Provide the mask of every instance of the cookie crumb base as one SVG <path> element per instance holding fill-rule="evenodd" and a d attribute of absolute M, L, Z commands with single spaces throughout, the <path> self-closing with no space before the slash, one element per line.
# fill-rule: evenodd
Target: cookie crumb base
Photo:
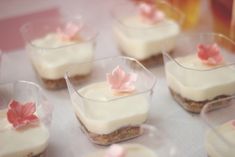
<path fill-rule="evenodd" d="M 41 79 L 43 83 L 46 88 L 52 90 L 61 89 L 66 87 L 66 82 L 64 78 L 54 79 L 55 80 L 42 78 Z M 73 82 L 78 82 L 83 80 L 87 78 L 89 76 L 87 75 L 77 75 L 70 78 Z"/>
<path fill-rule="evenodd" d="M 211 100 L 199 101 L 194 101 L 183 97 L 178 93 L 174 91 L 170 88 L 169 89 L 172 96 L 178 104 L 179 104 L 186 110 L 193 113 L 200 113 L 204 105 L 209 102 L 217 100 L 224 98 L 229 97 L 228 95 L 222 95 L 218 96 Z M 224 104 L 218 103 L 219 104 L 215 104 L 211 110 L 214 109 L 222 107 L 226 105 L 228 103 Z"/>
<path fill-rule="evenodd" d="M 78 120 L 81 125 L 81 127 L 82 131 L 86 134 L 93 143 L 101 145 L 108 145 L 119 142 L 127 140 L 140 136 L 142 133 L 140 126 L 131 126 L 123 127 L 109 134 L 98 134 L 90 132 L 80 120 L 78 116 L 77 118 Z"/>

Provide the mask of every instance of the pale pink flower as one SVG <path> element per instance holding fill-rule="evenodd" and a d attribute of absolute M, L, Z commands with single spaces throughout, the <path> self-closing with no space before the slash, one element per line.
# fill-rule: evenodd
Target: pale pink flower
<path fill-rule="evenodd" d="M 134 73 L 127 74 L 124 70 L 119 67 L 121 66 L 117 66 L 112 72 L 113 73 L 108 73 L 106 76 L 107 81 L 109 84 L 112 90 L 119 93 L 122 92 L 131 92 L 135 90 L 135 86 L 133 84 L 137 79 L 137 75 Z"/>
<path fill-rule="evenodd" d="M 161 21 L 165 19 L 165 15 L 163 11 L 159 10 L 155 5 L 156 4 L 148 3 L 144 3 L 144 2 L 139 4 L 139 12 L 140 16 L 144 22 L 151 24 L 154 24 Z"/>
<path fill-rule="evenodd" d="M 35 103 L 30 102 L 25 104 L 21 104 L 21 103 L 14 100 L 13 100 L 9 103 L 9 107 L 7 113 L 7 117 L 8 121 L 12 124 L 14 128 L 17 128 L 25 126 L 29 124 L 35 123 L 39 121 L 39 118 L 34 114 L 36 111 L 36 107 Z"/>
<path fill-rule="evenodd" d="M 220 49 L 217 44 L 207 45 L 203 44 L 199 44 L 197 48 L 197 54 L 198 56 L 204 64 L 213 65 L 217 65 L 222 63 L 224 59 L 223 60 L 223 56 L 220 53 Z"/>
<path fill-rule="evenodd" d="M 66 24 L 65 28 L 61 29 L 62 28 L 57 28 L 57 32 L 62 40 L 66 40 L 70 41 L 68 40 L 73 40 L 77 38 L 78 34 L 78 33 L 81 29 L 81 27 L 71 22 L 70 22 Z"/>

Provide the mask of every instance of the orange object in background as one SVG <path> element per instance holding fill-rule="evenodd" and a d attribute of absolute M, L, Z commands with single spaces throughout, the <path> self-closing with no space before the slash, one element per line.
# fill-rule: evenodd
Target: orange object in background
<path fill-rule="evenodd" d="M 214 32 L 221 33 L 232 39 L 235 43 L 235 0 L 210 0 L 210 4 L 213 18 L 213 28 Z M 235 47 L 231 48 L 235 51 Z"/>
<path fill-rule="evenodd" d="M 185 15 L 185 20 L 183 24 L 183 28 L 185 29 L 189 29 L 195 27 L 198 23 L 200 16 L 200 12 L 201 0 L 166 0 L 170 3 L 182 11 Z"/>
<path fill-rule="evenodd" d="M 213 23 L 214 21 L 213 27 L 215 32 L 222 33 L 227 36 L 229 37 L 230 35 L 230 30 L 232 19 L 232 12 L 233 0 L 210 0 L 210 2 L 213 18 Z"/>

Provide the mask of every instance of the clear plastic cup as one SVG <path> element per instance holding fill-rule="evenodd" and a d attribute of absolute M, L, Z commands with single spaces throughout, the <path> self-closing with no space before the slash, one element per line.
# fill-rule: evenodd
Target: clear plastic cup
<path fill-rule="evenodd" d="M 163 55 L 165 67 L 166 78 L 170 92 L 174 99 L 185 109 L 190 112 L 199 113 L 204 105 L 208 102 L 231 95 L 235 94 L 235 88 L 233 88 L 235 84 L 235 67 L 234 69 L 235 62 L 235 58 L 232 50 L 224 45 L 235 45 L 235 43 L 224 35 L 211 33 L 207 33 L 203 34 L 195 34 L 185 35 L 178 38 L 174 51 L 172 53 L 168 53 L 163 47 Z M 217 44 L 220 50 L 220 54 L 224 57 L 224 63 L 220 65 L 212 66 L 214 65 L 204 65 L 197 56 L 197 48 L 199 44 L 203 44 L 208 45 Z"/>
<path fill-rule="evenodd" d="M 88 78 L 78 82 L 70 77 L 70 72 L 68 71 L 65 76 L 72 104 L 78 120 L 82 129 L 92 142 L 101 145 L 107 145 L 129 139 L 140 135 L 140 128 L 137 126 L 147 120 L 149 109 L 150 101 L 156 81 L 155 76 L 136 60 L 131 58 L 119 56 L 121 57 L 115 57 L 102 59 L 91 62 L 83 63 L 79 66 L 83 67 L 92 64 L 92 71 Z M 133 93 L 117 95 L 113 94 L 111 90 L 109 92 L 108 84 L 105 82 L 107 73 L 111 73 L 114 68 L 118 66 L 118 65 L 125 71 L 129 73 L 134 73 L 138 75 L 137 80 L 134 84 L 136 88 Z M 127 105 L 129 105 L 130 110 L 127 110 Z M 90 92 L 94 94 L 89 95 Z"/>
<path fill-rule="evenodd" d="M 41 79 L 46 88 L 51 89 L 57 89 L 66 87 L 65 81 L 63 77 L 65 72 L 68 70 L 68 67 L 73 67 L 74 71 L 73 76 L 74 78 L 78 79 L 87 75 L 91 71 L 90 67 L 87 67 L 87 69 L 82 69 L 76 65 L 82 62 L 87 62 L 93 60 L 94 55 L 96 38 L 97 34 L 95 30 L 88 25 L 80 18 L 47 18 L 41 19 L 33 20 L 23 25 L 21 29 L 21 33 L 25 41 L 26 45 L 26 49 L 28 53 L 33 65 L 36 72 Z M 70 31 L 74 31 L 74 25 L 79 29 L 74 39 L 64 39 L 61 35 L 59 30 L 63 30 L 65 35 L 70 35 Z"/>
<path fill-rule="evenodd" d="M 51 104 L 47 100 L 43 94 L 41 88 L 36 84 L 31 82 L 25 81 L 17 81 L 13 83 L 0 84 L 0 143 L 1 149 L 0 156 L 7 156 L 11 157 L 24 156 L 22 157 L 30 156 L 34 157 L 35 156 L 44 156 L 49 142 L 50 132 L 49 130 L 52 117 L 52 112 L 53 108 Z M 25 105 L 30 102 L 35 103 L 36 107 L 35 115 L 39 118 L 39 122 L 35 124 L 31 125 L 22 126 L 18 128 L 13 127 L 13 124 L 10 123 L 11 120 L 7 118 L 8 113 L 10 117 L 9 109 L 13 107 L 7 105 L 13 100 L 23 103 L 19 105 Z M 29 113 L 24 110 L 26 109 L 20 109 L 17 107 L 18 109 L 14 111 L 20 115 Z"/>
<path fill-rule="evenodd" d="M 184 18 L 184 16 L 179 10 L 175 8 L 171 5 L 164 1 L 156 0 L 153 5 L 155 6 L 165 14 L 165 19 L 155 24 L 146 24 L 145 22 L 141 22 L 139 14 L 139 8 L 138 3 L 136 4 L 132 2 L 126 2 L 115 6 L 112 11 L 112 16 L 114 20 L 113 27 L 114 36 L 117 42 L 117 44 L 120 49 L 121 53 L 134 58 L 140 61 L 145 65 L 150 65 L 159 64 L 161 60 L 161 47 L 163 43 L 167 43 L 167 50 L 170 51 L 174 48 L 175 42 L 177 39 L 177 37 L 180 33 L 180 28 Z"/>
<path fill-rule="evenodd" d="M 206 104 L 203 108 L 201 115 L 202 118 L 209 127 L 208 131 L 206 135 L 205 144 L 208 155 L 208 156 L 213 157 L 233 157 L 235 153 L 234 147 L 235 145 L 235 117 L 234 113 L 235 109 L 235 96 L 231 96 L 231 97 L 224 98 L 213 101 Z"/>

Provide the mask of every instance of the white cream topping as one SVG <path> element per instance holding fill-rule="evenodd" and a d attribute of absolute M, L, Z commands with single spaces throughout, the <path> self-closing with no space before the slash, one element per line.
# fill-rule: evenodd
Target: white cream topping
<path fill-rule="evenodd" d="M 123 19 L 122 23 L 124 24 L 122 25 L 118 25 L 114 26 L 114 33 L 117 41 L 122 51 L 123 51 L 128 55 L 137 59 L 142 60 L 146 59 L 154 55 L 160 54 L 163 47 L 166 51 L 170 51 L 174 48 L 175 44 L 175 41 L 177 36 L 180 32 L 180 27 L 175 21 L 168 19 L 166 19 L 158 23 L 151 25 L 144 22 L 143 22 L 139 16 L 131 16 L 133 17 L 128 17 Z"/>
<path fill-rule="evenodd" d="M 212 130 L 209 131 L 206 137 L 206 142 L 205 144 L 207 152 L 210 157 L 234 157 L 235 152 L 234 148 L 235 142 L 235 126 L 232 125 L 232 122 L 228 122 L 216 128 L 217 133 L 223 136 L 226 141 L 232 145 L 229 145 L 225 144 L 217 134 Z"/>
<path fill-rule="evenodd" d="M 156 153 L 152 150 L 143 145 L 139 144 L 124 144 L 122 145 L 124 149 L 125 149 L 127 153 L 125 157 L 157 157 Z M 84 157 L 105 157 L 106 150 L 101 150 L 97 151 L 86 156 Z"/>
<path fill-rule="evenodd" d="M 36 70 L 41 77 L 47 79 L 56 79 L 63 78 L 65 72 L 69 70 L 72 75 L 87 75 L 91 70 L 91 64 L 86 64 L 80 65 L 80 63 L 86 62 L 90 62 L 93 58 L 94 49 L 94 45 L 93 41 L 85 42 L 79 41 L 81 42 L 75 41 L 62 41 L 56 33 L 51 33 L 43 37 L 32 41 L 32 44 L 36 46 L 36 48 L 28 44 L 27 47 Z"/>
<path fill-rule="evenodd" d="M 183 97 L 191 100 L 198 101 L 212 100 L 214 98 L 221 95 L 231 95 L 235 93 L 235 68 L 231 66 L 225 66 L 218 68 L 211 66 L 206 65 L 202 63 L 196 55 L 189 55 L 189 56 L 177 58 L 176 59 L 180 64 L 180 65 L 173 61 L 173 60 L 166 63 L 165 67 L 166 71 L 166 77 L 169 87 Z M 190 70 L 192 69 L 196 69 L 198 70 Z M 191 69 L 186 69 L 190 67 Z"/>
<path fill-rule="evenodd" d="M 72 102 L 75 108 L 77 115 L 89 131 L 98 134 L 108 134 L 122 127 L 133 125 L 140 125 L 146 121 L 149 108 L 148 96 L 145 94 L 140 94 L 136 95 L 134 94 L 126 97 L 114 95 L 106 82 L 100 82 L 98 83 L 94 83 L 89 85 L 82 88 L 78 91 L 84 98 L 83 103 L 80 99 L 75 92 L 72 96 Z M 88 100 L 92 98 L 94 100 Z M 99 101 L 93 101 L 97 99 Z"/>
<path fill-rule="evenodd" d="M 40 125 L 33 127 L 29 127 L 19 130 L 15 130 L 8 121 L 6 117 L 6 110 L 0 110 L 0 157 L 27 157 L 30 155 L 37 155 L 43 152 L 46 148 L 48 144 L 49 136 L 49 132 L 47 128 L 46 128 L 44 124 L 40 123 Z"/>

